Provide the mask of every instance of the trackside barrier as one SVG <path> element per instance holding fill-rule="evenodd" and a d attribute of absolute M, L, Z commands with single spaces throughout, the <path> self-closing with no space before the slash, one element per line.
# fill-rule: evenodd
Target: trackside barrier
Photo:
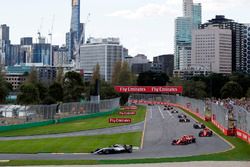
<path fill-rule="evenodd" d="M 152 94 L 134 94 L 130 96 L 129 102 L 133 104 L 150 104 L 165 105 L 169 105 L 180 108 L 189 112 L 206 121 L 210 121 L 226 135 L 230 136 L 234 135 L 243 140 L 248 142 L 250 145 L 250 112 L 243 108 L 238 106 L 236 106 L 229 108 L 222 104 L 217 102 L 216 103 L 210 100 L 206 100 L 206 101 L 194 99 L 186 97 L 172 95 Z"/>
<path fill-rule="evenodd" d="M 100 112 L 92 114 L 79 116 L 71 117 L 67 118 L 63 118 L 59 119 L 46 121 L 42 122 L 38 122 L 22 124 L 14 125 L 4 126 L 0 126 L 0 132 L 2 132 L 14 130 L 25 129 L 30 128 L 43 126 L 55 124 L 60 123 L 64 123 L 74 121 L 87 119 L 110 115 L 119 111 L 120 109 L 121 108 L 117 108 L 107 112 Z"/>
<path fill-rule="evenodd" d="M 115 99 L 102 100 L 98 103 L 89 101 L 82 102 L 66 103 L 61 103 L 50 105 L 32 105 L 28 106 L 12 105 L 4 105 L 0 106 L 0 127 L 5 126 L 25 124 L 38 122 L 42 122 L 52 120 L 59 120 L 64 118 L 66 119 L 62 121 L 69 120 L 73 120 L 80 117 L 84 117 L 86 115 L 95 114 L 101 112 L 108 112 L 119 107 L 120 107 L 120 98 L 113 98 Z"/>
<path fill-rule="evenodd" d="M 41 122 L 30 123 L 22 124 L 14 125 L 4 126 L 0 126 L 0 132 L 15 130 L 30 128 L 42 126 L 50 125 L 55 123 L 55 120 L 51 120 L 47 121 Z"/>
<path fill-rule="evenodd" d="M 100 112 L 92 114 L 87 115 L 77 116 L 72 117 L 64 118 L 57 120 L 56 119 L 56 123 L 62 123 L 69 122 L 73 121 L 86 119 L 99 117 L 104 116 L 110 115 L 119 111 L 120 109 L 121 108 L 118 108 L 114 109 L 108 112 Z"/>

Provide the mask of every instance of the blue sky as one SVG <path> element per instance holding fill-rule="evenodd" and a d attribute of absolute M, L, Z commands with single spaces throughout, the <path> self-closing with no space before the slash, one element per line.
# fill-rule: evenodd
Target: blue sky
<path fill-rule="evenodd" d="M 86 32 L 87 37 L 91 36 L 96 37 L 120 37 L 122 44 L 129 49 L 129 53 L 133 56 L 139 53 L 145 53 L 151 60 L 153 56 L 174 52 L 174 18 L 182 15 L 182 0 L 81 0 L 81 18 L 82 22 L 86 21 L 87 14 L 91 13 L 90 21 L 87 25 Z M 0 24 L 6 24 L 10 26 L 10 36 L 12 43 L 19 43 L 20 38 L 24 36 L 29 36 L 36 37 L 42 22 L 41 30 L 42 34 L 46 37 L 52 25 L 53 16 L 55 17 L 53 33 L 53 44 L 63 44 L 65 41 L 65 33 L 69 30 L 71 10 L 71 0 L 0 0 Z M 243 23 L 250 23 L 250 16 L 249 12 L 250 4 L 249 0 L 195 0 L 193 1 L 202 3 L 203 9 L 203 22 L 213 17 L 217 14 L 223 14 L 227 17 Z"/>

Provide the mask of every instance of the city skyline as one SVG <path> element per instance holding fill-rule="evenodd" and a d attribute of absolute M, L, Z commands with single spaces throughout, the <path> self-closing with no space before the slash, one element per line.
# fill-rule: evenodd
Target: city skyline
<path fill-rule="evenodd" d="M 156 3 L 152 0 L 123 1 L 111 0 L 107 0 L 101 5 L 100 1 L 94 0 L 81 0 L 81 22 L 86 22 L 87 14 L 91 13 L 90 21 L 87 25 L 86 30 L 86 37 L 120 37 L 122 45 L 129 49 L 129 54 L 133 56 L 140 53 L 146 54 L 152 61 L 153 56 L 157 56 L 163 54 L 174 53 L 174 19 L 182 14 L 182 0 L 160 0 Z M 37 37 L 38 28 L 42 33 L 46 37 L 51 28 L 53 16 L 55 16 L 53 39 L 53 44 L 58 44 L 60 45 L 65 43 L 65 33 L 69 31 L 71 12 L 71 0 L 63 1 L 55 0 L 52 2 L 45 0 L 38 4 L 40 0 L 35 2 L 30 0 L 17 1 L 14 5 L 12 0 L 1 2 L 0 11 L 4 13 L 0 15 L 0 24 L 7 24 L 10 28 L 10 35 L 11 43 L 14 44 L 20 43 L 20 38 L 27 36 Z M 215 0 L 194 0 L 195 3 L 199 2 L 202 4 L 203 12 L 203 16 L 202 21 L 203 23 L 212 18 L 217 14 L 225 15 L 228 19 L 233 19 L 238 22 L 245 23 L 250 23 L 250 16 L 244 15 L 250 2 L 246 0 L 232 1 L 234 0 L 220 0 L 220 2 L 216 2 Z M 21 11 L 21 13 L 15 11 Z M 43 23 L 41 28 L 41 22 Z"/>

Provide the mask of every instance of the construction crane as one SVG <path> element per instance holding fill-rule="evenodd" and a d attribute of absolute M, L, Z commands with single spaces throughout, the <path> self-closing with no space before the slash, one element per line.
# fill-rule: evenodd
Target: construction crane
<path fill-rule="evenodd" d="M 39 43 L 41 38 L 41 34 L 43 23 L 43 18 L 41 18 L 41 22 L 39 27 L 38 30 L 37 35 L 38 33 L 38 43 Z"/>
<path fill-rule="evenodd" d="M 85 32 L 86 25 L 90 22 L 90 12 L 87 17 L 85 24 L 84 22 L 84 26 L 83 28 L 78 42 L 76 38 L 74 40 L 75 48 L 74 46 L 73 56 L 75 59 L 75 64 L 72 64 L 75 66 L 73 67 L 77 69 L 75 70 L 80 69 L 80 48 L 81 44 L 85 42 L 84 40 Z"/>
<path fill-rule="evenodd" d="M 54 14 L 52 20 L 51 29 L 49 30 L 49 34 L 48 34 L 50 37 L 50 45 L 51 43 L 50 50 L 50 63 L 52 66 L 52 61 L 53 57 L 52 59 L 53 53 L 52 48 L 53 50 L 52 46 L 53 38 L 53 31 L 55 19 L 55 15 Z"/>

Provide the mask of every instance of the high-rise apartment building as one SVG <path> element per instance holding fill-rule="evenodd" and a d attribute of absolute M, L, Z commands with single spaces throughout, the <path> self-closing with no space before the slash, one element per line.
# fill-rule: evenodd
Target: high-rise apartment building
<path fill-rule="evenodd" d="M 193 0 L 183 0 L 183 16 L 181 17 L 176 18 L 175 23 L 175 54 L 174 68 L 176 69 L 180 69 L 184 68 L 188 65 L 191 65 L 184 61 L 189 60 L 191 59 L 190 54 L 192 38 L 192 30 L 197 29 L 201 23 L 202 12 L 201 5 L 200 3 L 193 3 Z M 180 66 L 181 61 L 182 62 L 182 66 Z M 184 66 L 183 65 L 183 64 L 188 64 Z"/>
<path fill-rule="evenodd" d="M 84 70 L 84 76 L 89 78 L 89 76 L 91 76 L 96 65 L 99 64 L 100 68 L 100 72 L 101 78 L 105 80 L 106 81 L 111 81 L 112 77 L 113 70 L 115 63 L 119 61 L 123 61 L 126 56 L 127 58 L 128 54 L 127 49 L 124 48 L 120 43 L 118 38 L 104 38 L 106 39 L 98 38 L 99 39 L 93 38 L 89 38 L 91 39 L 88 39 L 87 43 L 81 46 L 80 53 L 80 68 Z"/>
<path fill-rule="evenodd" d="M 180 53 L 181 49 L 182 51 L 182 53 L 188 53 L 182 50 L 188 47 L 186 46 L 190 46 L 191 48 L 192 36 L 192 26 L 193 26 L 192 22 L 192 18 L 190 17 L 178 17 L 175 21 L 175 69 L 180 69 L 180 62 L 185 60 L 181 60 Z M 190 57 L 191 59 L 190 55 L 186 55 L 183 57 Z"/>
<path fill-rule="evenodd" d="M 9 28 L 5 23 L 4 25 L 0 25 L 0 65 L 5 65 L 7 66 L 10 62 L 11 61 L 10 58 L 10 45 L 9 32 Z"/>
<path fill-rule="evenodd" d="M 233 20 L 225 18 L 225 16 L 221 15 L 216 15 L 216 17 L 215 18 L 210 20 L 206 23 L 200 25 L 200 28 L 203 29 L 209 26 L 218 27 L 221 29 L 228 29 L 232 31 L 232 71 L 235 72 L 241 72 L 241 65 L 243 53 L 242 44 L 243 46 L 243 36 L 244 24 L 238 23 Z"/>
<path fill-rule="evenodd" d="M 250 24 L 244 24 L 243 37 L 243 54 L 241 64 L 242 64 L 241 67 L 242 72 L 250 74 Z"/>
<path fill-rule="evenodd" d="M 221 29 L 218 27 L 208 26 L 207 28 L 195 30 L 193 33 L 192 44 L 192 57 L 191 62 L 192 64 L 196 64 L 202 67 L 208 71 L 215 72 L 213 73 L 231 74 L 232 72 L 232 65 L 231 67 L 232 61 L 232 31 L 229 29 Z"/>

